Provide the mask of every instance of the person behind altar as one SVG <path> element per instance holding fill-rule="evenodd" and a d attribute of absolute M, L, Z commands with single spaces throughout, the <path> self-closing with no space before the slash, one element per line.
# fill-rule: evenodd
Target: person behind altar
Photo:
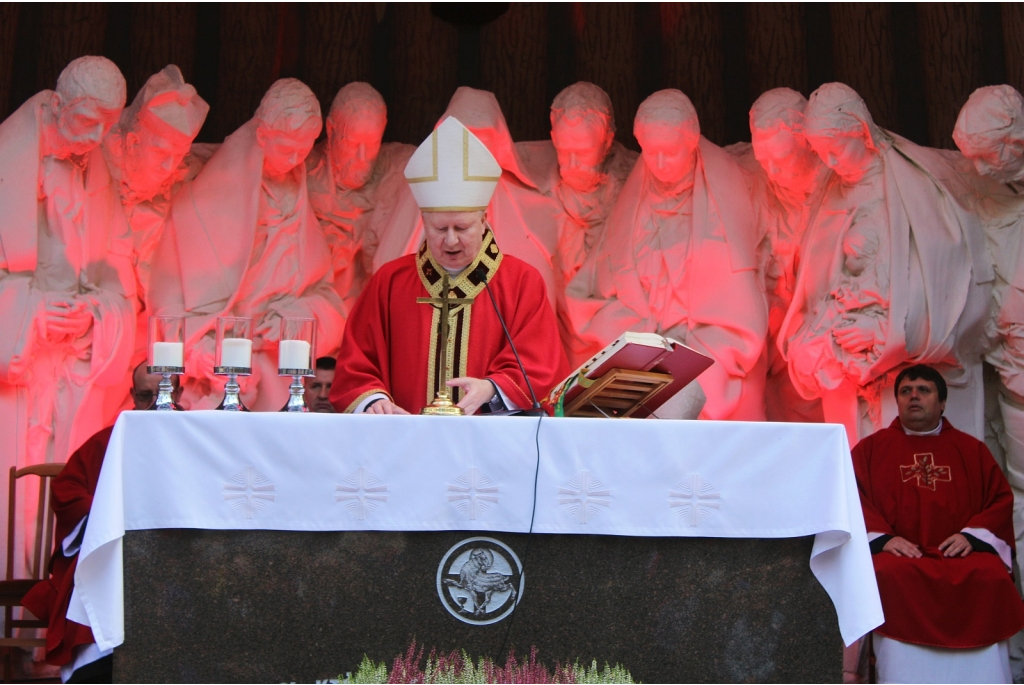
<path fill-rule="evenodd" d="M 858 442 L 852 455 L 886 623 L 874 630 L 873 642 L 879 682 L 1011 682 L 1007 639 L 1024 627 L 1024 606 L 1010 577 L 1015 538 L 1012 525 L 1013 496 L 1006 479 L 984 443 L 954 428 L 942 415 L 948 391 L 943 377 L 929 365 L 915 365 L 902 370 L 894 382 L 899 417 L 889 426 Z"/>
<path fill-rule="evenodd" d="M 332 357 L 319 357 L 315 363 L 314 376 L 303 378 L 304 398 L 306 405 L 310 412 L 319 413 L 334 413 L 335 409 L 331 403 L 329 397 L 336 371 L 336 359 Z"/>
<path fill-rule="evenodd" d="M 23 599 L 23 606 L 40 619 L 48 622 L 46 652 L 46 663 L 60 666 L 62 682 L 112 682 L 112 650 L 101 650 L 96 646 L 91 629 L 66 618 L 72 592 L 79 551 L 107 446 L 113 429 L 111 425 L 96 433 L 71 455 L 62 471 L 51 483 L 51 501 L 56 518 L 55 545 L 50 564 L 50 577 L 36 584 Z M 146 373 L 144 361 L 133 370 L 131 396 L 135 410 L 149 410 L 155 399 L 160 376 Z M 178 403 L 182 390 L 178 376 L 173 376 L 172 400 Z"/>
<path fill-rule="evenodd" d="M 426 237 L 417 252 L 386 263 L 373 276 L 353 308 L 338 357 L 338 372 L 329 398 L 338 411 L 383 414 L 413 414 L 430 403 L 445 386 L 442 354 L 450 361 L 451 399 L 467 414 L 526 408 L 533 404 L 529 383 L 540 398 L 569 372 L 543 279 L 537 270 L 515 257 L 502 253 L 488 224 L 486 209 L 503 170 L 482 142 L 455 117 L 448 116 L 411 156 L 404 172 L 423 217 Z M 441 297 L 445 284 L 450 284 L 449 297 L 462 301 L 449 303 L 447 350 L 443 350 Z M 495 310 L 500 311 L 529 379 L 524 377 Z M 435 300 L 420 304 L 416 298 Z"/>

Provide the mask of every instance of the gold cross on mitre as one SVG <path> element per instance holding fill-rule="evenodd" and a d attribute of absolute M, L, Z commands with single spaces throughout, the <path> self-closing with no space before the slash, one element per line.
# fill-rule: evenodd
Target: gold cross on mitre
<path fill-rule="evenodd" d="M 422 409 L 420 414 L 437 415 L 463 415 L 463 410 L 451 401 L 451 392 L 447 384 L 450 374 L 447 351 L 450 331 L 449 320 L 450 307 L 465 304 L 471 304 L 475 298 L 451 298 L 450 278 L 446 270 L 442 275 L 441 295 L 437 298 L 423 297 L 417 298 L 416 302 L 421 304 L 440 305 L 440 316 L 441 332 L 440 339 L 442 354 L 442 382 L 441 387 L 431 405 Z"/>
<path fill-rule="evenodd" d="M 502 172 L 502 168 L 485 146 L 473 133 L 454 117 L 448 115 L 412 155 L 405 169 L 404 174 L 421 212 L 473 212 L 486 210 Z M 445 415 L 460 415 L 464 412 L 451 401 L 451 391 L 447 385 L 451 371 L 448 365 L 449 307 L 472 303 L 473 298 L 452 298 L 449 273 L 442 270 L 442 286 L 439 298 L 417 298 L 417 302 L 440 307 L 442 358 L 441 385 L 431 405 L 421 410 L 422 414 Z"/>

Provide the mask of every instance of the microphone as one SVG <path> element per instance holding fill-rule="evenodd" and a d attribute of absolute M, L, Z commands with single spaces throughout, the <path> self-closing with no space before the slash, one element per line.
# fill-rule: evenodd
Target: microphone
<path fill-rule="evenodd" d="M 478 264 L 472 275 L 477 276 L 484 284 L 484 288 L 487 292 L 495 312 L 498 318 L 506 338 L 509 343 L 522 374 L 526 382 L 533 404 L 530 409 L 520 411 L 515 415 L 522 416 L 546 416 L 546 412 L 541 407 L 524 366 L 522 362 L 503 318 L 497 306 L 495 298 L 489 287 L 487 267 L 483 264 Z"/>

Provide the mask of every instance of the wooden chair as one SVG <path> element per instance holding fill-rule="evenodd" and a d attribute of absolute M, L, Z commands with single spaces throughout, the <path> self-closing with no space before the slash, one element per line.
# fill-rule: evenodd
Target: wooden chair
<path fill-rule="evenodd" d="M 31 649 L 37 647 L 45 647 L 45 639 L 35 638 L 14 638 L 14 630 L 20 628 L 46 628 L 47 624 L 35 618 L 28 618 L 24 615 L 18 619 L 14 619 L 14 608 L 20 606 L 25 595 L 35 584 L 48 575 L 53 546 L 55 519 L 51 505 L 50 480 L 59 474 L 64 467 L 63 463 L 32 465 L 21 469 L 11 467 L 9 481 L 9 504 L 7 534 L 7 562 L 5 579 L 0 582 L 0 604 L 4 609 L 4 629 L 0 644 L 4 662 L 4 682 L 12 682 L 16 649 Z M 18 480 L 27 476 L 37 476 L 39 480 L 39 502 L 36 517 L 36 531 L 30 563 L 29 578 L 14 578 L 16 502 L 16 488 Z"/>

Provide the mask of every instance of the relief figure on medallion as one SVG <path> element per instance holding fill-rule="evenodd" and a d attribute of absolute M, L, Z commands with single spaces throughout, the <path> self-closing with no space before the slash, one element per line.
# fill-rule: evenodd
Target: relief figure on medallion
<path fill-rule="evenodd" d="M 792 382 L 803 398 L 821 398 L 825 421 L 845 424 L 851 444 L 882 427 L 896 415 L 890 387 L 895 373 L 910 363 L 936 364 L 951 385 L 947 414 L 958 428 L 979 436 L 983 432 L 981 358 L 985 345 L 983 332 L 993 276 L 978 217 L 963 204 L 969 192 L 949 154 L 919 146 L 876 126 L 861 97 L 845 84 L 829 83 L 814 91 L 804 113 L 804 129 L 809 143 L 834 174 L 829 179 L 819 206 L 812 214 L 802 246 L 794 296 L 779 335 L 779 347 L 788 362 Z"/>
<path fill-rule="evenodd" d="M 4 469 L 48 462 L 62 462 L 99 429 L 112 424 L 127 393 L 127 379 L 134 342 L 136 297 L 131 234 L 100 148 L 101 141 L 118 120 L 126 101 L 126 82 L 117 67 L 107 58 L 88 56 L 74 60 L 61 72 L 54 91 L 43 91 L 30 98 L 0 125 L 0 292 L 0 437 L 0 464 Z M 14 548 L 29 550 L 20 540 L 26 528 L 19 525 Z M 22 568 L 23 558 L 15 562 L 15 572 Z M 35 507 L 31 494 L 24 506 Z M 0 502 L 6 503 L 6 488 Z"/>
<path fill-rule="evenodd" d="M 282 317 L 313 317 L 318 323 L 316 357 L 327 355 L 338 348 L 345 324 L 345 309 L 333 286 L 330 250 L 308 199 L 305 160 L 322 128 L 319 104 L 307 86 L 294 79 L 280 79 L 267 91 L 253 119 L 229 136 L 206 163 L 201 172 L 176 195 L 154 265 L 150 297 L 154 313 L 186 316 L 186 369 L 182 404 L 198 410 L 217 407 L 223 391 L 224 377 L 214 375 L 216 317 L 241 316 L 253 318 L 252 376 L 239 379 L 245 405 L 255 411 L 277 411 L 288 397 L 288 380 L 277 376 L 277 357 Z"/>
<path fill-rule="evenodd" d="M 710 419 L 763 420 L 767 307 L 756 261 L 756 220 L 746 177 L 731 155 L 702 137 L 693 103 L 678 89 L 657 91 L 640 105 L 633 128 L 642 149 L 642 162 L 637 162 L 617 199 L 599 243 L 591 250 L 566 292 L 570 325 L 581 346 L 571 363 L 580 364 L 627 330 L 655 332 L 678 340 L 712 357 L 716 363 L 697 379 L 707 399 L 700 417 Z"/>
<path fill-rule="evenodd" d="M 352 82 L 341 88 L 335 97 L 326 120 L 327 139 L 315 146 L 306 161 L 310 202 L 322 228 L 331 252 L 335 288 L 349 311 L 373 269 L 373 257 L 380 239 L 380 232 L 406 183 L 402 172 L 416 146 L 398 143 L 382 143 L 387 120 L 387 109 L 381 94 L 366 82 Z"/>

